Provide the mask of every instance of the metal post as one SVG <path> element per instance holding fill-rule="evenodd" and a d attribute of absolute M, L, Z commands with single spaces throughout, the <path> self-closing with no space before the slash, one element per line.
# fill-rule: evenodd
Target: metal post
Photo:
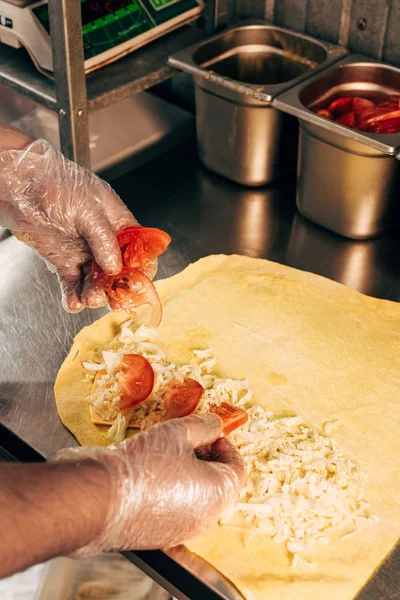
<path fill-rule="evenodd" d="M 238 17 L 238 4 L 237 0 L 228 0 L 228 21 L 230 25 L 233 25 L 237 23 Z"/>
<path fill-rule="evenodd" d="M 206 3 L 204 13 L 204 30 L 206 35 L 210 35 L 214 33 L 218 29 L 219 15 L 219 0 L 206 0 Z"/>
<path fill-rule="evenodd" d="M 81 6 L 80 0 L 49 0 L 49 12 L 52 44 L 53 62 L 57 101 L 61 149 L 64 155 L 85 167 L 90 169 L 90 158 L 88 117 L 82 33 Z"/>

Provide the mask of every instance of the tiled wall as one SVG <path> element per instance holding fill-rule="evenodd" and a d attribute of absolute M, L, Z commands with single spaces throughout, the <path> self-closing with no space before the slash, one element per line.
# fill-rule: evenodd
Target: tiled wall
<path fill-rule="evenodd" d="M 360 52 L 369 56 L 381 59 L 400 67 L 400 0 L 238 0 L 238 13 L 243 16 L 255 16 L 271 20 L 277 24 L 289 27 L 316 37 L 346 45 L 352 52 Z"/>

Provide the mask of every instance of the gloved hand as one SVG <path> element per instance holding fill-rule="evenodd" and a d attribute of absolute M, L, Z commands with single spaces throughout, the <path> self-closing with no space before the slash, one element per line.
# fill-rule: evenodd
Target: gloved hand
<path fill-rule="evenodd" d="M 0 154 L 0 225 L 9 228 L 21 239 L 31 246 L 46 262 L 50 270 L 57 273 L 63 294 L 63 305 L 69 312 L 78 312 L 86 306 L 96 307 L 108 304 L 103 292 L 93 286 L 91 275 L 91 261 L 93 257 L 107 274 L 117 274 L 122 268 L 120 251 L 115 232 L 127 226 L 137 225 L 137 221 L 117 195 L 106 182 L 67 159 L 43 140 L 36 140 L 23 151 L 10 150 Z"/>
<path fill-rule="evenodd" d="M 173 547 L 213 525 L 239 492 L 245 481 L 245 470 L 241 457 L 231 443 L 225 438 L 217 439 L 222 429 L 222 421 L 216 414 L 194 415 L 157 424 L 146 431 L 117 445 L 106 448 L 97 447 L 68 449 L 57 454 L 57 459 L 78 461 L 90 458 L 99 462 L 109 474 L 111 487 L 108 513 L 102 529 L 91 543 L 75 552 L 74 557 L 87 557 L 109 549 L 128 550 L 153 549 Z M 201 460 L 196 456 L 195 448 L 211 445 L 209 460 Z"/>

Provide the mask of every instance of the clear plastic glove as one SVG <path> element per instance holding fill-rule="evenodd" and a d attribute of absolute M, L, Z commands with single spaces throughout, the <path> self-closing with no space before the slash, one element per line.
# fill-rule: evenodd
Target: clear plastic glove
<path fill-rule="evenodd" d="M 146 431 L 117 445 L 106 448 L 79 448 L 64 450 L 56 456 L 62 460 L 80 460 L 90 458 L 102 464 L 109 474 L 111 489 L 108 513 L 102 529 L 91 543 L 74 553 L 75 557 L 87 557 L 110 549 L 127 550 L 153 549 L 173 547 L 213 525 L 234 499 L 245 482 L 245 470 L 241 457 L 231 443 L 226 438 L 219 438 L 222 428 L 222 421 L 217 415 L 210 414 L 202 416 L 195 415 L 158 424 Z M 211 445 L 211 450 L 207 460 L 197 458 L 195 448 Z"/>
<path fill-rule="evenodd" d="M 57 273 L 63 294 L 63 305 L 69 312 L 79 312 L 85 305 L 93 308 L 107 304 L 107 300 L 103 292 L 93 286 L 91 275 L 91 261 L 93 257 L 107 274 L 117 274 L 122 268 L 120 251 L 116 236 L 116 232 L 127 226 L 137 225 L 137 221 L 109 185 L 94 174 L 68 160 L 43 140 L 37 140 L 22 151 L 10 150 L 0 154 L 0 225 L 8 228 L 29 245 L 45 260 L 50 270 Z"/>

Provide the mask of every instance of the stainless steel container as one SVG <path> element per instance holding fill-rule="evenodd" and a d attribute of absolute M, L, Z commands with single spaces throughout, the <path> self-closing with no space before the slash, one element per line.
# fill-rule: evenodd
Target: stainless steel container
<path fill-rule="evenodd" d="M 298 126 L 296 119 L 289 117 L 261 101 L 244 94 L 238 94 L 228 89 L 224 89 L 217 96 L 212 90 L 214 84 L 198 78 L 196 82 L 196 123 L 199 158 L 206 167 L 232 180 L 248 186 L 260 186 L 276 179 L 289 170 L 295 170 L 297 151 Z"/>
<path fill-rule="evenodd" d="M 347 53 L 345 49 L 260 21 L 252 19 L 176 54 L 169 59 L 170 64 L 182 70 L 193 74 L 196 87 L 197 134 L 200 160 L 210 169 L 232 180 L 248 186 L 259 186 L 273 181 L 289 170 L 296 160 L 297 146 L 297 121 L 273 108 L 271 102 L 275 96 L 304 79 L 312 73 L 331 64 Z"/>
<path fill-rule="evenodd" d="M 400 213 L 400 165 L 396 158 L 400 141 L 400 134 L 370 134 L 351 129 L 315 115 L 311 110 L 317 106 L 324 106 L 337 96 L 348 95 L 375 96 L 380 93 L 387 94 L 400 94 L 400 70 L 359 55 L 350 55 L 317 77 L 313 77 L 305 84 L 297 86 L 276 99 L 275 106 L 292 115 L 298 116 L 300 123 L 300 134 L 298 170 L 297 206 L 300 212 L 312 221 L 343 236 L 355 239 L 367 239 L 397 225 Z"/>

